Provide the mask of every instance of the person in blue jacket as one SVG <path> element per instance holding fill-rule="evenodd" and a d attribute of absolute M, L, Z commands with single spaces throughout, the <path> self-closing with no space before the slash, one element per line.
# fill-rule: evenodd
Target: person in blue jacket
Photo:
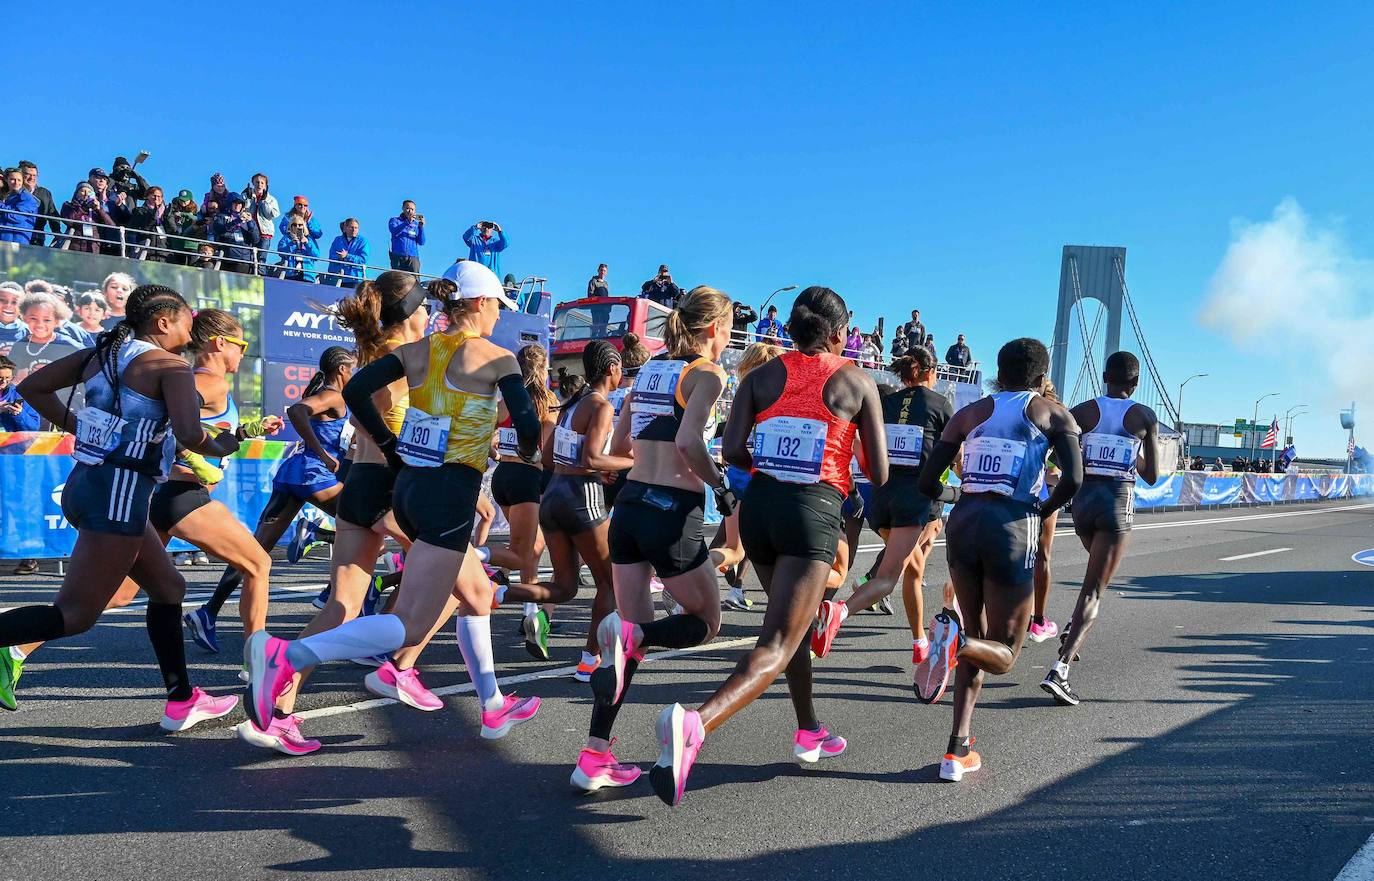
<path fill-rule="evenodd" d="M 319 247 L 315 239 L 311 237 L 307 221 L 299 215 L 292 215 L 286 229 L 277 246 L 281 276 L 286 279 L 312 283 L 316 281 L 315 263 L 320 254 Z"/>
<path fill-rule="evenodd" d="M 323 279 L 324 283 L 352 288 L 362 281 L 368 258 L 369 245 L 367 239 L 359 235 L 360 225 L 358 219 L 350 217 L 340 223 L 341 234 L 335 237 L 329 247 L 329 274 Z"/>
<path fill-rule="evenodd" d="M 313 216 L 308 199 L 303 195 L 295 195 L 293 199 L 292 209 L 282 217 L 278 224 L 278 228 L 281 235 L 285 236 L 289 225 L 294 217 L 300 217 L 305 221 L 310 238 L 317 242 L 322 239 L 323 231 Z"/>
<path fill-rule="evenodd" d="M 216 215 L 211 228 L 211 238 L 224 246 L 221 269 L 248 274 L 254 274 L 254 248 L 260 245 L 260 232 L 256 222 L 245 208 L 246 200 L 241 194 L 235 194 L 230 199 L 231 211 Z M 270 242 L 263 243 L 270 249 Z"/>
<path fill-rule="evenodd" d="M 415 273 L 420 273 L 419 247 L 425 245 L 425 217 L 417 213 L 416 204 L 411 199 L 402 202 L 402 210 L 400 216 L 389 219 L 388 223 L 391 239 L 389 255 L 391 269 Z"/>
<path fill-rule="evenodd" d="M 4 174 L 5 190 L 0 200 L 0 242 L 14 242 L 28 245 L 31 241 L 39 207 L 39 203 L 36 197 L 25 189 L 23 171 L 16 167 L 6 169 Z"/>
<path fill-rule="evenodd" d="M 13 380 L 16 365 L 8 357 L 0 356 L 0 430 L 9 432 L 26 431 L 38 431 L 40 426 L 40 416 L 19 395 Z"/>
<path fill-rule="evenodd" d="M 463 234 L 463 242 L 469 246 L 469 260 L 481 263 L 500 277 L 500 253 L 508 247 L 508 241 L 499 224 L 488 221 L 478 221 Z"/>

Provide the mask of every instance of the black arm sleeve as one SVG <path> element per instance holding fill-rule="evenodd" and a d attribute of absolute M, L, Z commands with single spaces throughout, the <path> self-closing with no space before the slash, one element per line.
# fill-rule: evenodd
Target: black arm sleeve
<path fill-rule="evenodd" d="M 528 462 L 533 460 L 540 446 L 541 436 L 541 425 L 528 392 L 520 375 L 511 373 L 504 376 L 498 382 L 499 389 L 517 434 L 520 457 Z"/>
<path fill-rule="evenodd" d="M 940 500 L 948 502 L 956 500 L 955 488 L 945 486 L 941 481 L 941 477 L 952 464 L 960 446 L 944 440 L 938 440 L 927 458 L 918 478 L 917 490 L 931 500 Z M 950 498 L 945 497 L 948 492 Z"/>
<path fill-rule="evenodd" d="M 404 365 L 394 354 L 388 354 L 367 365 L 353 374 L 342 393 L 348 408 L 359 424 L 384 452 L 394 447 L 397 438 L 387 426 L 373 399 L 373 394 L 390 384 L 405 377 Z"/>
<path fill-rule="evenodd" d="M 1054 459 L 1061 471 L 1061 476 L 1057 485 L 1040 508 L 1041 517 L 1045 517 L 1058 510 L 1071 500 L 1083 483 L 1084 476 L 1079 435 L 1075 433 L 1066 433 L 1051 437 L 1051 443 Z"/>

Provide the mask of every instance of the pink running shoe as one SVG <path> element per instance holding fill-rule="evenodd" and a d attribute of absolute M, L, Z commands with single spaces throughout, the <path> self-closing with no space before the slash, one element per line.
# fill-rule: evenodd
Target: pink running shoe
<path fill-rule="evenodd" d="M 1036 643 L 1041 643 L 1047 640 L 1059 636 L 1059 631 L 1056 622 L 1048 620 L 1041 624 L 1031 623 L 1028 629 L 1028 636 L 1030 640 Z"/>
<path fill-rule="evenodd" d="M 169 732 L 184 731 L 203 721 L 222 717 L 233 711 L 238 703 L 238 696 L 215 697 L 197 687 L 192 689 L 191 697 L 184 701 L 167 700 L 164 715 L 159 725 L 162 729 Z"/>
<path fill-rule="evenodd" d="M 385 574 L 391 574 L 404 571 L 404 555 L 396 552 L 383 553 L 381 560 Z"/>
<path fill-rule="evenodd" d="M 843 737 L 830 734 L 823 725 L 816 731 L 797 729 L 794 738 L 794 755 L 799 763 L 816 763 L 819 759 L 840 756 L 845 750 L 848 744 Z"/>
<path fill-rule="evenodd" d="M 950 671 L 957 666 L 957 659 L 959 626 L 946 609 L 935 616 L 930 629 L 930 652 L 927 658 L 916 666 L 913 676 L 913 688 L 919 700 L 929 704 L 937 702 L 943 694 L 949 681 Z"/>
<path fill-rule="evenodd" d="M 388 661 L 365 677 L 364 684 L 368 691 L 379 696 L 392 699 L 411 707 L 424 711 L 435 711 L 443 708 L 444 704 L 442 700 L 423 685 L 415 668 L 404 670 L 397 669 L 392 661 Z"/>
<path fill-rule="evenodd" d="M 828 656 L 839 630 L 845 619 L 847 612 L 847 607 L 841 602 L 830 600 L 824 600 L 820 605 L 818 621 L 811 639 L 811 647 L 817 658 L 823 658 Z"/>
<path fill-rule="evenodd" d="M 684 796 L 687 779 L 703 744 L 705 733 L 698 712 L 684 708 L 678 703 L 662 711 L 657 722 L 657 734 L 661 749 L 659 760 L 650 770 L 650 782 L 659 798 L 671 807 L 679 804 Z"/>
<path fill-rule="evenodd" d="M 593 792 L 606 787 L 624 787 L 633 783 L 642 775 L 638 766 L 621 764 L 616 759 L 609 748 L 601 753 L 586 747 L 580 752 L 577 763 L 570 780 L 571 784 L 587 792 Z"/>
<path fill-rule="evenodd" d="M 602 620 L 598 627 L 597 636 L 601 649 L 601 663 L 599 669 L 612 671 L 612 676 L 592 674 L 591 682 L 595 695 L 605 703 L 618 704 L 624 689 L 626 661 L 631 658 L 642 660 L 642 653 L 638 652 L 634 637 L 635 624 L 622 619 L 618 612 L 613 611 Z"/>
<path fill-rule="evenodd" d="M 483 710 L 480 737 L 487 739 L 501 739 L 515 726 L 533 718 L 539 709 L 540 701 L 539 697 L 516 698 L 513 693 L 504 696 L 504 705 L 498 710 Z"/>
<path fill-rule="evenodd" d="M 925 661 L 930 656 L 930 642 L 928 640 L 918 643 L 913 641 L 912 661 L 913 665 L 918 665 Z"/>
<path fill-rule="evenodd" d="M 273 718 L 272 713 L 277 698 L 291 686 L 296 671 L 287 658 L 287 641 L 273 637 L 265 630 L 255 632 L 246 642 L 244 649 L 244 665 L 249 674 L 245 709 L 250 719 L 262 730 L 266 730 Z"/>
<path fill-rule="evenodd" d="M 285 718 L 274 718 L 266 731 L 258 729 L 253 722 L 247 720 L 235 726 L 234 730 L 239 739 L 254 746 L 275 750 L 289 756 L 297 756 L 309 754 L 320 749 L 321 744 L 319 740 L 304 738 L 299 729 L 299 718 L 293 715 Z"/>

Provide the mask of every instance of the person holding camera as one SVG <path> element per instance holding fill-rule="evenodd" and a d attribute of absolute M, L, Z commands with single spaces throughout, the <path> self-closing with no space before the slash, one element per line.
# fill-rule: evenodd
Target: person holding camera
<path fill-rule="evenodd" d="M 149 189 L 147 182 L 136 170 L 135 164 L 129 162 L 125 157 L 116 156 L 109 177 L 112 188 L 116 194 L 123 193 L 130 207 L 137 201 L 145 200 Z M 147 153 L 140 153 L 137 161 L 145 160 Z"/>
<path fill-rule="evenodd" d="M 417 213 L 415 201 L 411 200 L 404 200 L 400 216 L 389 219 L 388 224 L 391 240 L 389 253 L 391 269 L 419 274 L 420 270 L 419 248 L 425 244 L 425 220 L 424 215 Z"/>
<path fill-rule="evenodd" d="M 252 176 L 249 186 L 244 189 L 243 194 L 248 208 L 258 226 L 260 238 L 264 241 L 270 242 L 274 236 L 274 222 L 281 214 L 279 203 L 269 190 L 269 178 L 263 173 L 259 172 Z"/>
<path fill-rule="evenodd" d="M 171 211 L 165 203 L 163 189 L 159 186 L 147 186 L 145 203 L 133 211 L 129 224 L 130 228 L 150 233 L 146 236 L 132 236 L 131 239 L 145 248 L 142 259 L 155 262 L 166 262 L 170 255 L 168 249 L 169 237 L 175 235 L 178 231 L 172 220 Z"/>
<path fill-rule="evenodd" d="M 91 254 L 100 254 L 100 233 L 95 224 L 114 225 L 114 220 L 104 208 L 95 190 L 88 181 L 82 180 L 67 202 L 62 203 L 62 219 L 67 228 L 67 250 Z"/>
<path fill-rule="evenodd" d="M 291 216 L 285 232 L 278 244 L 277 250 L 279 257 L 280 277 L 287 279 L 312 283 L 316 282 L 315 260 L 320 254 L 319 246 L 311 236 L 306 220 L 299 216 Z"/>
<path fill-rule="evenodd" d="M 211 239 L 224 246 L 222 250 L 223 255 L 222 266 L 224 270 L 253 275 L 254 250 L 261 242 L 257 224 L 246 207 L 246 199 L 240 194 L 234 194 L 230 200 L 230 210 L 216 215 L 211 230 Z"/>
<path fill-rule="evenodd" d="M 667 264 L 661 264 L 657 275 L 643 284 L 641 288 L 641 297 L 657 302 L 670 309 L 675 308 L 676 302 L 682 295 L 682 290 L 673 280 Z"/>
<path fill-rule="evenodd" d="M 172 253 L 168 262 L 187 265 L 192 263 L 198 250 L 199 243 L 193 240 L 205 237 L 204 223 L 198 223 L 198 207 L 191 191 L 183 188 L 171 202 L 169 208 L 170 224 L 177 234 L 170 242 Z"/>
<path fill-rule="evenodd" d="M 322 239 L 323 230 L 315 220 L 307 197 L 297 194 L 293 199 L 293 204 L 288 214 L 279 221 L 278 227 L 281 235 L 285 236 L 293 217 L 299 217 L 305 222 L 309 237 L 316 242 Z M 272 237 L 268 235 L 263 240 L 270 243 Z"/>
<path fill-rule="evenodd" d="M 359 236 L 360 226 L 358 219 L 350 217 L 340 223 L 340 235 L 335 237 L 329 247 L 330 260 L 329 265 L 329 274 L 323 281 L 328 284 L 354 289 L 364 278 L 364 268 L 367 264 L 369 244 L 366 238 Z"/>
<path fill-rule="evenodd" d="M 468 259 L 482 264 L 500 276 L 500 253 L 506 249 L 508 242 L 499 224 L 489 221 L 478 221 L 463 234 L 463 242 L 469 246 Z"/>

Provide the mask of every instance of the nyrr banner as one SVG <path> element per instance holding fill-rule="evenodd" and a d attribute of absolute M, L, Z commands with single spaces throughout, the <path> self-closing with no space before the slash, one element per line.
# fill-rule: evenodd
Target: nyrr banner
<path fill-rule="evenodd" d="M 0 433 L 0 499 L 0 559 L 69 557 L 77 535 L 62 515 L 60 506 L 62 489 L 75 461 L 70 456 L 73 438 L 55 433 Z M 291 445 L 283 442 L 257 440 L 245 444 L 235 456 L 226 461 L 226 479 L 214 488 L 211 496 L 226 505 L 239 521 L 254 525 L 271 492 L 272 475 Z M 191 546 L 174 539 L 170 550 L 189 550 Z"/>
<path fill-rule="evenodd" d="M 324 350 L 337 344 L 351 350 L 356 346 L 351 332 L 337 324 L 330 310 L 341 297 L 352 294 L 350 289 L 277 279 L 266 279 L 261 327 L 261 346 L 264 359 L 269 362 L 290 362 L 316 366 Z"/>

